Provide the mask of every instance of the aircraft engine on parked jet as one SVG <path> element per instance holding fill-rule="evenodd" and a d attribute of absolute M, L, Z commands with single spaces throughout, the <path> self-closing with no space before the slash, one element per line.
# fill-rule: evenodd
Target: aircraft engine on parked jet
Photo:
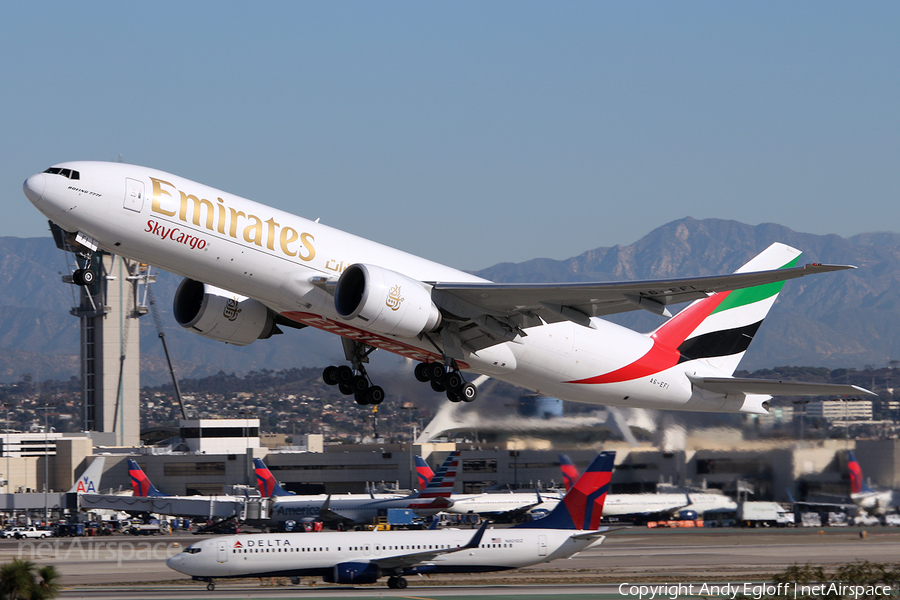
<path fill-rule="evenodd" d="M 173 306 L 175 319 L 181 326 L 205 337 L 230 344 L 242 346 L 247 345 L 258 339 L 265 339 L 278 332 L 273 311 L 260 302 L 186 277 L 179 286 L 175 294 Z"/>
<path fill-rule="evenodd" d="M 334 296 L 336 312 L 347 321 L 358 320 L 361 328 L 381 333 L 410 338 L 437 328 L 441 320 L 440 312 L 430 297 L 430 287 L 423 283 L 391 270 L 367 264 L 353 264 L 344 271 L 337 282 Z"/>

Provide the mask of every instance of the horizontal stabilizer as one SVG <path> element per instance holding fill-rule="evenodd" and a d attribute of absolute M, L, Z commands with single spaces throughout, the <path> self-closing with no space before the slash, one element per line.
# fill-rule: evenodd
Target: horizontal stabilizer
<path fill-rule="evenodd" d="M 789 381 L 739 378 L 701 377 L 687 375 L 695 387 L 722 394 L 755 394 L 777 396 L 810 396 L 863 395 L 877 396 L 877 394 L 858 386 L 852 385 Z"/>

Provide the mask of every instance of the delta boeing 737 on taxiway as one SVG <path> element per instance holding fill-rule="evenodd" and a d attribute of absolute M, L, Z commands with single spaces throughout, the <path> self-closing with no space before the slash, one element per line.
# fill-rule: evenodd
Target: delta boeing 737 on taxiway
<path fill-rule="evenodd" d="M 362 404 L 379 404 L 386 392 L 372 382 L 364 367 L 372 350 L 380 348 L 418 361 L 415 377 L 455 401 L 475 399 L 477 388 L 465 379 L 468 372 L 486 375 L 544 394 L 590 404 L 696 411 L 766 413 L 770 395 L 824 395 L 869 393 L 857 387 L 735 378 L 731 376 L 786 279 L 851 268 L 837 265 L 799 264 L 800 251 L 776 242 L 733 274 L 679 279 L 601 283 L 499 284 L 168 173 L 122 163 L 66 162 L 29 177 L 23 185 L 27 198 L 60 229 L 59 236 L 81 256 L 72 282 L 86 286 L 99 275 L 88 259 L 98 248 L 184 276 L 174 299 L 175 320 L 191 331 L 222 342 L 244 345 L 280 332 L 279 327 L 314 327 L 341 335 L 348 365 L 328 367 L 322 377 Z M 648 335 L 604 321 L 602 316 L 639 309 L 670 317 L 667 306 L 692 301 L 690 305 Z"/>
<path fill-rule="evenodd" d="M 594 460 L 572 489 L 546 518 L 503 529 L 486 529 L 487 522 L 476 532 L 455 529 L 416 531 L 316 532 L 293 534 L 262 534 L 218 537 L 194 543 L 166 561 L 168 567 L 208 583 L 208 589 L 215 589 L 214 578 L 226 577 L 303 576 L 321 577 L 327 582 L 346 584 L 367 584 L 387 575 L 389 588 L 407 588 L 406 576 L 423 573 L 468 573 L 507 570 L 570 557 L 602 542 L 607 529 L 599 526 L 614 464 L 615 452 L 602 452 Z"/>

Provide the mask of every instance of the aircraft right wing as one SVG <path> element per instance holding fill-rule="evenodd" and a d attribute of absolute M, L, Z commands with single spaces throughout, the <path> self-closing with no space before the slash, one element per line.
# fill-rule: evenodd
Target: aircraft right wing
<path fill-rule="evenodd" d="M 840 395 L 868 395 L 877 396 L 877 394 L 861 387 L 853 385 L 801 382 L 778 380 L 768 380 L 744 378 L 731 378 L 699 377 L 688 374 L 688 378 L 694 386 L 717 393 L 726 394 L 745 394 L 805 396 Z"/>
<path fill-rule="evenodd" d="M 803 266 L 711 276 L 675 279 L 596 283 L 561 283 L 515 284 L 468 282 L 461 283 L 433 282 L 432 297 L 448 322 L 455 326 L 460 344 L 473 351 L 525 335 L 528 327 L 567 320 L 591 328 L 590 318 L 641 309 L 669 317 L 668 306 L 704 298 L 714 293 L 781 282 L 808 275 L 855 268 L 847 265 L 829 265 L 813 263 Z M 797 255 L 795 250 L 782 244 L 775 244 L 767 252 Z"/>
<path fill-rule="evenodd" d="M 421 563 L 430 561 L 441 555 L 462 551 L 478 547 L 489 523 L 486 519 L 467 544 L 457 547 L 450 547 L 442 549 L 431 549 L 424 551 L 419 551 L 406 554 L 373 559 L 371 563 L 378 565 L 381 570 L 387 572 L 400 571 L 411 568 Z"/>

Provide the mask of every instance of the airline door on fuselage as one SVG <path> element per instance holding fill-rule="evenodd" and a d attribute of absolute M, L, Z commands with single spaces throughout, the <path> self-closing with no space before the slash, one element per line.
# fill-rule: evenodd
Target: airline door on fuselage
<path fill-rule="evenodd" d="M 538 552 L 539 556 L 547 556 L 547 535 L 538 535 L 538 547 L 539 545 Z"/>
<path fill-rule="evenodd" d="M 227 562 L 228 558 L 228 550 L 226 542 L 220 541 L 217 545 L 217 560 L 219 563 L 223 563 Z"/>
<path fill-rule="evenodd" d="M 126 189 L 124 201 L 124 208 L 130 210 L 137 212 L 141 212 L 143 206 L 144 194 L 144 186 L 143 182 L 134 179 L 126 178 Z"/>

